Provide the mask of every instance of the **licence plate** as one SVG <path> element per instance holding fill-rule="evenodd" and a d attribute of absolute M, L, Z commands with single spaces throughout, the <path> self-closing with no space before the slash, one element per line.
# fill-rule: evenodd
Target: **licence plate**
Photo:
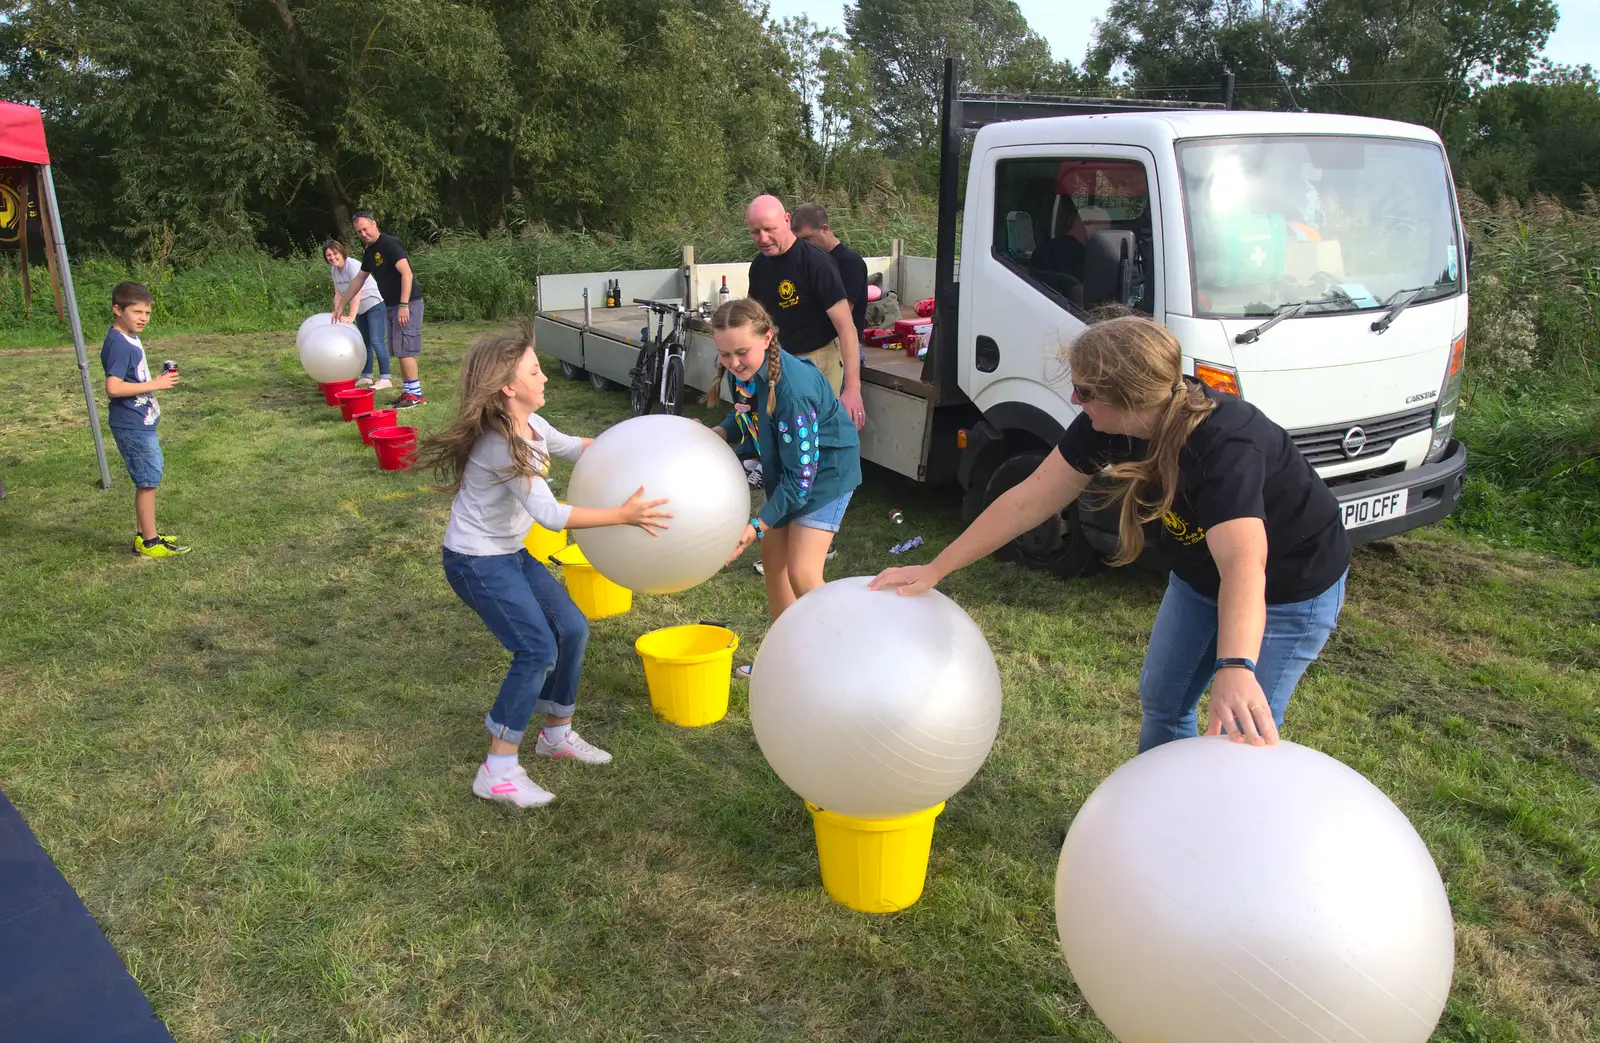
<path fill-rule="evenodd" d="M 1409 490 L 1402 489 L 1355 500 L 1341 502 L 1342 525 L 1347 529 L 1357 528 L 1406 514 Z"/>

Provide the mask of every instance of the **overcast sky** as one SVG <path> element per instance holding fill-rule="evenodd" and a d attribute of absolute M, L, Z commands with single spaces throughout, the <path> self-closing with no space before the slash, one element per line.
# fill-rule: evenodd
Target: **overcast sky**
<path fill-rule="evenodd" d="M 1049 42 L 1056 60 L 1069 59 L 1081 65 L 1092 34 L 1093 20 L 1103 15 L 1109 0 L 1017 0 L 1019 7 L 1033 29 Z M 1545 53 L 1551 60 L 1565 64 L 1600 63 L 1600 0 L 1564 0 L 1560 5 L 1560 20 Z M 817 23 L 843 31 L 843 3 L 836 0 L 768 0 L 773 18 L 805 14 Z"/>

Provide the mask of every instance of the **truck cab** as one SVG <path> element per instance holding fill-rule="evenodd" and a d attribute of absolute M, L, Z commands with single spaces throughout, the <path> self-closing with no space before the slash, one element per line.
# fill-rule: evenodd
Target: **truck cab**
<path fill-rule="evenodd" d="M 1033 470 L 1077 415 L 1061 350 L 1106 309 L 1143 313 L 1166 325 L 1182 344 L 1185 373 L 1251 402 L 1286 430 L 1339 499 L 1352 541 L 1358 544 L 1430 523 L 1448 514 L 1462 494 L 1467 451 L 1452 437 L 1467 327 L 1466 246 L 1446 154 L 1437 135 L 1423 127 L 1362 117 L 1214 109 L 1119 111 L 1002 120 L 982 125 L 971 142 L 959 261 L 939 284 L 930 377 L 953 383 L 970 412 L 957 448 L 969 519 Z M 1066 575 L 1078 575 L 1116 548 L 1116 517 L 1092 508 L 1093 496 L 1010 545 L 1002 555 Z M 960 102 L 947 85 L 947 160 Z"/>

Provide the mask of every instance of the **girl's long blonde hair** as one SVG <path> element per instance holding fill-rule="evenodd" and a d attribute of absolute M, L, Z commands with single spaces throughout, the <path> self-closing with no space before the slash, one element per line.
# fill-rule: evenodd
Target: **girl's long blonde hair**
<path fill-rule="evenodd" d="M 531 323 L 524 318 L 514 329 L 483 335 L 474 342 L 461 366 L 458 416 L 441 432 L 428 438 L 419 452 L 418 467 L 434 469 L 449 482 L 451 492 L 458 488 L 474 445 L 487 432 L 495 432 L 505 438 L 513 464 L 502 480 L 542 474 L 546 458 L 527 440 L 539 438 L 536 430 L 514 431 L 508 399 L 501 389 L 515 380 L 517 368 L 533 341 Z"/>
<path fill-rule="evenodd" d="M 774 322 L 762 304 L 754 298 L 748 297 L 727 302 L 720 306 L 710 319 L 714 331 L 749 327 L 757 337 L 764 337 L 775 330 Z M 777 337 L 773 335 L 767 350 L 766 373 L 769 383 L 766 412 L 770 417 L 775 409 L 777 385 L 782 374 L 781 349 Z M 716 365 L 713 379 L 703 401 L 709 407 L 715 407 L 719 401 L 719 394 L 725 369 L 719 360 Z"/>
<path fill-rule="evenodd" d="M 1131 411 L 1161 408 L 1144 459 L 1110 466 L 1103 473 L 1112 483 L 1107 502 L 1120 504 L 1118 553 L 1110 560 L 1115 565 L 1125 565 L 1137 559 L 1144 546 L 1143 524 L 1165 517 L 1172 507 L 1180 482 L 1179 459 L 1190 435 L 1215 407 L 1200 385 L 1183 381 L 1181 347 L 1175 336 L 1162 325 L 1138 315 L 1111 319 L 1091 325 L 1066 350 L 1072 381 L 1090 391 L 1094 400 Z"/>

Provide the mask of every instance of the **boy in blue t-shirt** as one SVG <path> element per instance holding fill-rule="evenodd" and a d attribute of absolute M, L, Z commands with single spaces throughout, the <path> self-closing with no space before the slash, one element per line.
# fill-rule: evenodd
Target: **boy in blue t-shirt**
<path fill-rule="evenodd" d="M 135 505 L 138 530 L 133 542 L 133 552 L 144 557 L 164 557 L 187 553 L 190 548 L 158 533 L 155 517 L 155 494 L 163 475 L 164 462 L 157 433 L 160 409 L 153 392 L 170 389 L 180 381 L 175 367 L 153 378 L 140 336 L 150 320 L 153 298 L 146 286 L 124 281 L 113 288 L 113 324 L 102 345 L 101 361 L 105 374 L 110 429 L 135 487 Z"/>

